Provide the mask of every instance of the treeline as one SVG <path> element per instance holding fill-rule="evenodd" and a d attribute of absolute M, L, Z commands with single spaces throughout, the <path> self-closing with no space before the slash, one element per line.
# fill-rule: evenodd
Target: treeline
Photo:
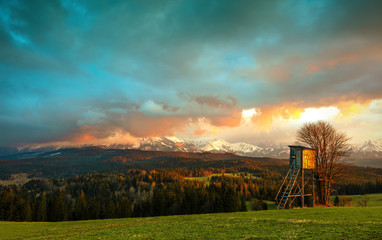
<path fill-rule="evenodd" d="M 253 210 L 267 209 L 262 200 L 273 200 L 288 168 L 269 169 L 257 166 L 250 167 L 229 168 L 171 169 L 150 170 L 132 169 L 119 169 L 112 173 L 79 175 L 75 177 L 47 179 L 49 178 L 31 180 L 24 185 L 0 186 L 0 220 L 13 221 L 54 221 L 138 217 L 166 215 L 210 213 L 240 211 L 246 211 L 248 202 Z M 359 183 L 339 181 L 335 189 L 337 194 L 361 194 L 382 192 L 382 182 L 378 178 Z"/>
<path fill-rule="evenodd" d="M 352 195 L 361 194 L 378 193 L 382 193 L 382 181 L 378 180 L 369 179 L 369 182 L 353 183 L 355 182 L 349 183 L 339 183 L 337 184 L 335 189 L 335 193 L 341 195 Z"/>
<path fill-rule="evenodd" d="M 0 197 L 0 220 L 15 221 L 54 221 L 75 220 L 153 216 L 241 211 L 247 211 L 246 201 L 251 201 L 251 207 L 255 210 L 267 209 L 262 199 L 272 199 L 277 188 L 281 174 L 268 174 L 266 178 L 258 177 L 267 174 L 267 170 L 262 170 L 257 168 L 239 169 L 229 169 L 225 170 L 209 168 L 193 170 L 181 169 L 172 169 L 145 171 L 141 170 L 129 170 L 126 175 L 114 174 L 94 174 L 58 179 L 40 179 L 32 180 L 21 186 L 10 186 L 1 188 Z M 212 174 L 216 174 L 207 181 L 185 180 L 185 177 L 195 177 L 208 176 Z M 227 171 L 241 173 L 234 176 L 227 174 Z"/>

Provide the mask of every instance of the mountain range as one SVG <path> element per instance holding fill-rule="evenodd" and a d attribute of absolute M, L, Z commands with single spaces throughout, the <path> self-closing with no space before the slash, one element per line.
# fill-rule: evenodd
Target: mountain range
<path fill-rule="evenodd" d="M 114 144 L 101 147 L 113 149 L 136 149 L 148 151 L 164 151 L 187 152 L 200 152 L 223 153 L 232 153 L 240 156 L 257 157 L 268 157 L 284 159 L 289 157 L 289 147 L 286 145 L 274 145 L 263 147 L 242 142 L 234 143 L 230 143 L 222 139 L 218 139 L 211 141 L 190 141 L 174 137 L 147 137 L 139 139 L 133 144 L 127 145 L 129 144 Z"/>
<path fill-rule="evenodd" d="M 190 152 L 194 152 L 231 153 L 242 156 L 257 157 L 268 157 L 284 159 L 289 157 L 289 147 L 285 144 L 276 144 L 265 146 L 260 146 L 242 142 L 234 143 L 230 143 L 221 139 L 217 139 L 212 141 L 198 142 L 189 141 L 175 137 L 155 137 L 153 138 L 142 138 L 133 144 L 129 145 L 113 145 L 105 146 L 103 147 L 110 148 L 137 149 L 149 151 L 169 151 Z M 361 144 L 351 146 L 352 152 L 351 159 L 382 159 L 382 139 L 376 140 L 368 140 Z"/>
<path fill-rule="evenodd" d="M 285 159 L 289 158 L 289 148 L 287 145 L 277 144 L 279 145 L 259 146 L 242 142 L 234 143 L 230 143 L 221 139 L 217 139 L 212 141 L 190 141 L 175 137 L 147 137 L 138 139 L 135 143 L 129 144 L 116 144 L 99 146 L 106 149 L 134 149 L 148 151 L 163 151 L 186 152 L 196 153 L 200 152 L 223 153 L 232 153 L 240 156 L 257 157 L 268 157 L 281 159 Z M 349 162 L 356 165 L 365 166 L 382 167 L 382 139 L 370 140 L 358 145 L 352 145 L 352 155 Z M 9 156 L 15 156 L 15 158 L 23 158 L 34 157 L 40 153 L 56 150 L 63 147 L 55 146 L 40 148 L 36 146 L 29 147 L 16 149 L 17 148 L 0 148 L 0 158 L 9 158 Z"/>

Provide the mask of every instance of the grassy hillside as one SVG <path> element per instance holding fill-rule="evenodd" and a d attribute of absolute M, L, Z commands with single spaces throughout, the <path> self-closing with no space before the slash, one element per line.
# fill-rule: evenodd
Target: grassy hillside
<path fill-rule="evenodd" d="M 179 216 L 100 220 L 51 223 L 28 223 L 0 222 L 0 235 L 2 239 L 283 239 L 287 238 L 298 239 L 308 238 L 313 239 L 376 239 L 382 237 L 382 207 L 369 207 L 367 208 L 324 208 L 262 211 L 258 212 L 245 212 Z"/>
<path fill-rule="evenodd" d="M 367 207 L 382 207 L 382 193 L 378 193 L 374 194 L 358 195 L 347 195 L 349 196 L 343 195 L 338 196 L 341 198 L 345 197 L 349 197 L 352 199 L 354 207 L 355 206 L 359 206 L 362 204 L 358 203 L 363 200 L 366 196 L 367 200 Z M 334 200 L 335 196 L 331 196 L 331 202 L 334 203 Z"/>
<path fill-rule="evenodd" d="M 208 184 L 210 183 L 210 179 L 213 177 L 225 176 L 230 177 L 240 177 L 242 176 L 246 178 L 251 178 L 249 177 L 258 178 L 252 174 L 248 173 L 247 172 L 246 177 L 244 174 L 246 173 L 227 173 L 221 174 L 223 173 L 219 173 L 217 174 L 211 174 L 206 176 L 198 177 L 186 177 L 183 179 L 190 180 L 205 182 Z"/>

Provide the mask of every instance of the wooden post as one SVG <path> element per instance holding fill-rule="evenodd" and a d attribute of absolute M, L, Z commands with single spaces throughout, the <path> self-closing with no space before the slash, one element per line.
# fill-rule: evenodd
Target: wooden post
<path fill-rule="evenodd" d="M 302 172 L 302 189 L 301 187 L 302 193 L 301 197 L 302 201 L 302 208 L 304 208 L 304 190 L 305 186 L 304 181 L 304 168 L 301 168 Z"/>
<path fill-rule="evenodd" d="M 313 207 L 315 207 L 315 190 L 314 186 L 315 180 L 314 169 L 312 169 L 312 175 L 313 173 L 312 179 L 313 183 L 312 184 L 313 189 L 312 190 L 313 203 Z"/>

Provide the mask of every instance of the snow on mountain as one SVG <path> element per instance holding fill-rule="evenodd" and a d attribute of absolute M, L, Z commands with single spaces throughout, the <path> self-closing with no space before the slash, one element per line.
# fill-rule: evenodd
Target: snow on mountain
<path fill-rule="evenodd" d="M 245 153 L 249 153 L 261 151 L 262 149 L 262 148 L 257 146 L 242 142 L 238 142 L 240 143 L 236 143 L 232 144 L 232 147 L 237 150 L 235 151 L 240 151 Z"/>
<path fill-rule="evenodd" d="M 132 147 L 137 149 L 151 151 L 173 151 L 190 152 L 194 152 L 198 149 L 190 142 L 176 137 L 146 137 L 138 140 Z"/>
<path fill-rule="evenodd" d="M 185 141 L 185 140 L 178 138 L 174 136 L 170 136 L 172 137 L 166 137 L 167 139 L 172 141 L 176 143 L 184 143 Z"/>
<path fill-rule="evenodd" d="M 369 140 L 360 145 L 353 146 L 353 153 L 351 157 L 354 158 L 373 159 L 378 158 L 382 158 L 382 139 L 378 139 L 380 140 Z"/>
<path fill-rule="evenodd" d="M 135 143 L 129 144 L 118 144 L 118 143 L 100 147 L 112 149 L 137 149 L 151 151 L 170 151 L 193 152 L 209 152 L 222 153 L 227 152 L 242 156 L 259 157 L 269 157 L 285 159 L 289 158 L 289 148 L 286 144 L 270 145 L 262 145 L 258 146 L 251 144 L 242 142 L 234 143 L 230 143 L 221 139 L 216 139 L 212 141 L 201 140 L 191 141 L 172 136 L 168 137 L 147 137 L 138 139 Z M 353 145 L 350 160 L 356 162 L 367 164 L 367 161 L 380 162 L 382 159 L 382 139 L 370 140 L 358 145 Z M 0 157 L 4 158 L 11 155 L 24 154 L 20 157 L 32 157 L 41 153 L 55 151 L 62 148 L 58 146 L 46 146 L 42 147 L 36 146 L 27 146 L 29 147 L 15 148 L 0 148 Z M 84 145 L 76 147 L 84 147 Z"/>
<path fill-rule="evenodd" d="M 365 142 L 356 150 L 359 152 L 364 152 L 362 153 L 369 152 L 382 152 L 382 144 L 380 143 L 376 140 L 369 140 Z"/>
<path fill-rule="evenodd" d="M 289 149 L 286 145 L 284 148 L 265 147 L 261 147 L 254 145 L 242 142 L 236 143 L 232 143 L 232 144 L 220 139 L 210 142 L 203 147 L 200 148 L 201 151 L 218 152 L 228 152 L 233 153 L 238 155 L 256 157 L 268 157 L 287 158 L 289 155 Z"/>
<path fill-rule="evenodd" d="M 377 139 L 379 140 L 370 140 L 366 141 L 362 144 L 356 145 L 352 145 L 352 153 L 350 157 L 348 162 L 359 166 L 380 167 L 381 169 L 382 165 L 382 139 Z"/>
<path fill-rule="evenodd" d="M 208 144 L 209 144 L 210 141 L 206 140 L 193 140 L 192 142 L 197 149 L 199 149 L 199 150 Z"/>
<path fill-rule="evenodd" d="M 206 145 L 200 149 L 201 151 L 208 152 L 233 152 L 233 150 L 230 143 L 227 142 L 223 140 L 219 139 L 220 140 L 217 140 L 210 142 Z"/>
<path fill-rule="evenodd" d="M 212 141 L 208 141 L 204 140 L 191 142 L 174 136 L 168 137 L 147 137 L 138 139 L 133 145 L 110 145 L 109 148 L 120 148 L 125 149 L 129 148 L 150 151 L 170 151 L 193 152 L 207 152 L 222 153 L 227 152 L 242 156 L 261 157 L 289 158 L 289 149 L 287 145 L 278 145 L 262 147 L 243 142 L 231 143 L 221 139 L 216 139 Z"/>

